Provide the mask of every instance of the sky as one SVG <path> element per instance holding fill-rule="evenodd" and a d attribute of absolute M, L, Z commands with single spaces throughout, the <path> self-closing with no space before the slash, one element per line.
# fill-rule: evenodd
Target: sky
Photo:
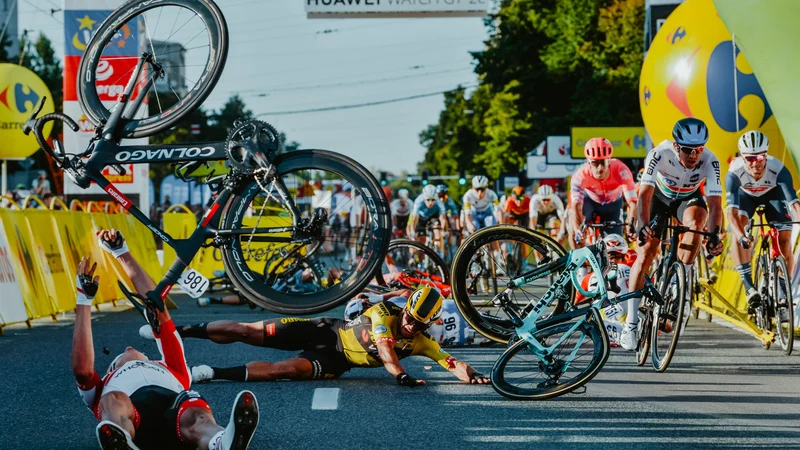
<path fill-rule="evenodd" d="M 481 18 L 306 19 L 303 0 L 217 0 L 228 24 L 230 44 L 226 67 L 219 82 L 205 104 L 206 109 L 220 108 L 231 95 L 239 94 L 252 111 L 287 134 L 288 139 L 300 142 L 302 148 L 329 149 L 350 156 L 371 170 L 387 170 L 398 174 L 402 171 L 416 172 L 416 164 L 423 158 L 425 150 L 419 143 L 419 132 L 437 121 L 444 102 L 441 94 L 374 106 L 312 113 L 285 114 L 292 111 L 376 102 L 450 90 L 459 85 L 475 85 L 477 81 L 470 51 L 481 51 L 488 34 Z M 50 8 L 60 8 L 60 0 L 19 0 L 19 29 L 42 32 L 52 40 L 60 57 L 64 47 L 63 13 L 50 14 Z M 110 10 L 121 1 L 105 0 Z"/>

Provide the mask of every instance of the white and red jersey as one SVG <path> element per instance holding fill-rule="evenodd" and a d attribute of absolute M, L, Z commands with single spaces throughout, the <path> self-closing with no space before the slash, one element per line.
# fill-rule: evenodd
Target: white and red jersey
<path fill-rule="evenodd" d="M 609 176 L 602 181 L 596 179 L 591 172 L 589 163 L 584 163 L 571 178 L 570 195 L 572 203 L 583 203 L 585 196 L 595 203 L 603 205 L 613 203 L 623 196 L 627 201 L 636 197 L 635 185 L 631 171 L 624 163 L 612 157 L 609 161 Z"/>
<path fill-rule="evenodd" d="M 181 339 L 172 320 L 161 324 L 161 330 L 159 334 L 155 334 L 157 345 L 162 356 L 162 361 L 145 361 L 137 360 L 128 362 L 102 377 L 95 371 L 93 378 L 87 385 L 78 384 L 79 391 L 85 403 L 99 419 L 99 402 L 102 395 L 111 392 L 120 391 L 130 396 L 138 389 L 147 386 L 157 386 L 178 393 L 189 389 L 191 385 L 191 375 L 185 360 L 184 351 Z"/>

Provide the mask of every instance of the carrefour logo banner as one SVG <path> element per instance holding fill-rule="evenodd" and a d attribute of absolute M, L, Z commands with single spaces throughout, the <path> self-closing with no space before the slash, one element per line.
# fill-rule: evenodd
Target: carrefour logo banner
<path fill-rule="evenodd" d="M 584 147 L 587 141 L 596 137 L 602 137 L 607 139 L 613 144 L 613 156 L 617 158 L 644 158 L 648 151 L 646 144 L 645 131 L 645 127 L 572 127 L 571 140 L 572 156 L 576 158 L 584 158 Z"/>
<path fill-rule="evenodd" d="M 32 71 L 24 67 L 13 64 L 3 63 L 0 67 L 0 159 L 25 159 L 39 149 L 38 145 L 33 135 L 25 136 L 22 132 L 24 124 L 36 108 L 43 97 L 48 98 L 40 115 L 54 112 L 54 105 L 50 91 L 41 78 Z M 48 137 L 52 127 L 52 123 L 48 123 L 44 129 L 44 135 Z"/>

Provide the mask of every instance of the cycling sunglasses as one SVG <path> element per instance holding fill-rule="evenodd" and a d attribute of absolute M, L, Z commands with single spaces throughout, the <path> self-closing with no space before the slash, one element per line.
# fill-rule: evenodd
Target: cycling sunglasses
<path fill-rule="evenodd" d="M 592 166 L 597 167 L 605 166 L 606 164 L 606 160 L 589 160 L 589 162 Z"/>
<path fill-rule="evenodd" d="M 427 198 L 429 199 L 424 199 L 425 202 L 435 202 L 436 200 L 436 198 Z"/>
<path fill-rule="evenodd" d="M 685 154 L 690 155 L 694 154 L 695 153 L 699 154 L 703 152 L 704 148 L 704 146 L 693 147 L 685 146 L 679 146 L 680 151 Z"/>
<path fill-rule="evenodd" d="M 476 188 L 476 190 L 481 192 L 486 190 L 488 188 L 482 187 L 480 188 Z"/>
<path fill-rule="evenodd" d="M 765 160 L 767 156 L 766 154 L 759 154 L 755 155 L 749 155 L 743 156 L 746 161 L 751 163 L 753 162 L 757 162 Z"/>

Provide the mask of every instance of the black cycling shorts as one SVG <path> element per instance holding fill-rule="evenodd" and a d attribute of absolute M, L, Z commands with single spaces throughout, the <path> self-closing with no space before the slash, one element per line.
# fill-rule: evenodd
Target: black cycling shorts
<path fill-rule="evenodd" d="M 658 222 L 653 230 L 656 236 L 661 236 L 663 230 L 667 223 L 668 219 L 674 218 L 681 222 L 686 209 L 693 206 L 698 206 L 708 211 L 706 202 L 699 189 L 688 197 L 681 200 L 675 200 L 669 201 L 658 195 L 653 195 L 650 208 L 650 217 L 648 223 L 658 214 Z M 638 225 L 643 227 L 643 224 Z"/>
<path fill-rule="evenodd" d="M 547 229 L 548 221 L 552 219 L 558 219 L 558 215 L 557 211 L 550 211 L 552 212 L 538 214 L 537 221 L 537 228 Z"/>
<path fill-rule="evenodd" d="M 182 442 L 176 433 L 179 428 L 178 417 L 178 410 L 183 403 L 192 399 L 203 399 L 196 391 L 185 391 L 177 393 L 159 386 L 146 386 L 136 390 L 130 397 L 131 401 L 139 414 L 139 425 L 136 429 L 133 441 L 140 449 L 168 449 L 189 450 L 196 449 L 197 445 Z"/>
<path fill-rule="evenodd" d="M 343 328 L 346 322 L 342 320 L 329 318 L 301 318 L 289 317 L 283 318 L 270 319 L 263 321 L 264 329 L 264 335 L 263 346 L 283 350 L 302 350 L 298 357 L 308 360 L 312 364 L 313 370 L 312 379 L 318 379 L 337 378 L 353 367 L 347 360 L 343 350 L 339 336 L 339 329 Z"/>
<path fill-rule="evenodd" d="M 408 224 L 409 219 L 410 215 L 400 216 L 402 215 L 396 215 L 396 225 L 398 229 L 405 230 Z"/>
<path fill-rule="evenodd" d="M 750 218 L 753 216 L 757 207 L 763 205 L 765 210 L 765 217 L 768 222 L 784 222 L 791 221 L 787 206 L 780 189 L 774 188 L 765 194 L 759 197 L 752 196 L 741 190 L 739 193 L 739 203 L 738 207 L 740 214 Z M 781 230 L 790 230 L 792 225 L 786 225 L 779 228 Z"/>
<path fill-rule="evenodd" d="M 423 218 L 425 217 L 420 216 L 417 221 L 415 228 L 415 232 L 418 234 L 426 234 L 429 224 L 433 228 L 439 227 L 439 220 L 437 216 L 432 216 L 428 218 Z"/>
<path fill-rule="evenodd" d="M 508 213 L 511 224 L 517 224 L 524 227 L 528 227 L 529 223 L 529 213 L 518 214 Z"/>
<path fill-rule="evenodd" d="M 603 205 L 596 203 L 587 197 L 583 199 L 582 212 L 586 223 L 595 223 L 595 219 L 599 217 L 600 223 L 617 222 L 619 225 L 611 226 L 606 226 L 602 228 L 604 234 L 614 233 L 619 234 L 623 234 L 623 212 L 624 200 L 622 197 L 611 203 Z"/>

